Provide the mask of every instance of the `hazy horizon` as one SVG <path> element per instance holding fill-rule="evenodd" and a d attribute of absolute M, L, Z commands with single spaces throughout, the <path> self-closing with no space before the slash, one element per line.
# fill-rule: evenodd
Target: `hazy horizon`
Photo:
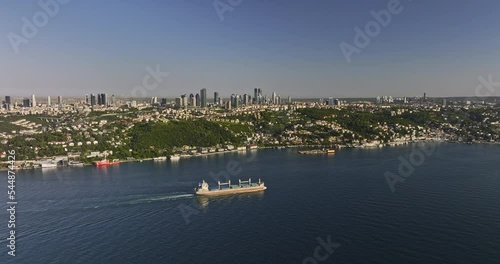
<path fill-rule="evenodd" d="M 15 96 L 44 95 L 73 97 L 93 93 L 105 93 L 123 97 L 135 94 L 146 96 L 176 97 L 181 94 L 198 93 L 201 88 L 207 88 L 209 99 L 216 90 L 222 97 L 235 93 L 252 95 L 254 87 L 261 87 L 265 95 L 275 92 L 283 97 L 304 98 L 335 97 L 340 98 L 371 98 L 379 96 L 407 97 L 422 96 L 424 92 L 430 97 L 473 97 L 479 84 L 478 77 L 492 74 L 494 81 L 500 80 L 499 51 L 500 37 L 496 34 L 499 23 L 498 12 L 500 3 L 490 0 L 475 2 L 444 2 L 400 0 L 399 5 L 391 0 L 345 2 L 280 0 L 242 1 L 240 5 L 230 6 L 226 0 L 219 0 L 227 10 L 222 15 L 213 7 L 217 1 L 184 0 L 160 1 L 70 1 L 66 3 L 61 0 L 56 9 L 49 9 L 47 24 L 38 27 L 33 37 L 23 34 L 24 17 L 33 24 L 33 15 L 46 10 L 36 1 L 6 2 L 0 10 L 1 32 L 3 39 L 0 43 L 0 94 Z M 379 32 L 369 39 L 369 44 L 352 54 L 349 63 L 339 44 L 344 43 L 354 46 L 355 26 L 364 30 L 366 24 L 376 20 L 371 12 L 377 13 L 387 10 L 390 3 L 399 10 Z M 142 86 L 143 80 L 149 74 L 146 66 L 163 72 L 157 87 L 134 92 L 134 87 Z M 13 35 L 21 36 L 25 41 L 12 45 Z M 153 85 L 158 78 L 150 78 L 148 83 Z M 491 96 L 500 95 L 497 89 Z"/>

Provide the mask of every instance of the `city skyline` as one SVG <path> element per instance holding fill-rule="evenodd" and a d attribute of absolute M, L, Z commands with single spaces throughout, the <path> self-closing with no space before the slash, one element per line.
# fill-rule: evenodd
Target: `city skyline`
<path fill-rule="evenodd" d="M 302 1 L 245 1 L 224 14 L 222 21 L 212 2 L 184 1 L 154 2 L 116 1 L 102 2 L 90 1 L 59 4 L 58 10 L 45 26 L 37 28 L 37 34 L 23 42 L 12 42 L 15 35 L 24 37 L 22 27 L 38 12 L 46 12 L 37 2 L 8 2 L 0 12 L 2 19 L 0 54 L 3 59 L 0 81 L 0 93 L 18 96 L 34 93 L 66 96 L 78 96 L 80 90 L 92 89 L 122 97 L 134 94 L 134 89 L 142 84 L 146 75 L 156 72 L 160 77 L 153 89 L 145 89 L 138 95 L 174 97 L 186 90 L 206 88 L 210 91 L 216 90 L 223 94 L 244 93 L 253 86 L 298 98 L 313 97 L 375 97 L 381 94 L 396 96 L 418 96 L 427 91 L 435 96 L 474 96 L 479 77 L 493 74 L 493 81 L 500 80 L 500 69 L 496 63 L 500 57 L 497 49 L 500 39 L 493 33 L 498 20 L 496 13 L 500 4 L 493 1 L 484 1 L 480 4 L 466 2 L 452 6 L 448 3 L 427 1 L 400 1 L 387 26 L 381 17 L 393 1 L 359 1 L 341 4 L 325 1 L 306 4 Z M 363 28 L 377 18 L 382 20 L 380 30 L 361 48 L 355 45 L 356 28 Z M 346 45 L 350 45 L 352 54 L 345 56 Z M 492 95 L 500 95 L 497 88 Z"/>

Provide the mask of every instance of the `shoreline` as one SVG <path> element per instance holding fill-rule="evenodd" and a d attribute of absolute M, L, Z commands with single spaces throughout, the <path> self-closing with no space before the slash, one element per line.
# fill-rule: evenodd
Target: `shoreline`
<path fill-rule="evenodd" d="M 401 146 L 418 143 L 425 143 L 429 142 L 454 144 L 477 145 L 500 145 L 500 142 L 464 142 L 445 140 L 432 139 L 428 140 L 408 141 L 382 143 L 375 145 L 340 145 L 336 144 L 332 145 L 287 145 L 265 146 L 249 149 L 241 150 L 235 149 L 216 152 L 189 154 L 181 154 L 180 159 L 200 157 L 237 152 L 244 152 L 255 151 L 263 149 L 278 149 L 301 148 L 319 148 L 334 147 L 338 149 L 347 148 L 365 148 L 370 149 L 377 148 Z M 120 163 L 140 162 L 147 161 L 154 161 L 154 158 L 147 158 L 143 159 L 125 160 L 120 160 Z M 75 168 L 89 166 L 94 166 L 91 162 L 90 164 L 84 164 L 80 166 L 58 166 L 52 168 L 60 168 L 73 167 Z M 13 171 L 22 170 L 27 170 L 44 169 L 40 167 L 32 167 L 30 168 L 17 168 Z M 16 163 L 37 162 L 36 160 L 16 160 Z M 9 167 L 1 167 L 0 171 L 10 171 Z M 170 159 L 158 161 L 159 162 L 165 162 Z M 176 162 L 179 160 L 175 160 L 172 162 Z M 8 163 L 6 160 L 4 163 Z"/>

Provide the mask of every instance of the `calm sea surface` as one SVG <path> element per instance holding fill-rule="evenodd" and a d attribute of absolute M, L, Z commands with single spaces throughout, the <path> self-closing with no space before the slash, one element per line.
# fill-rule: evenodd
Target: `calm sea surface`
<path fill-rule="evenodd" d="M 294 150 L 262 150 L 251 152 L 219 154 L 177 161 L 128 163 L 106 168 L 83 167 L 19 171 L 17 178 L 17 257 L 9 257 L 4 239 L 0 248 L 0 263 L 217 263 L 480 263 L 500 263 L 500 146 L 484 145 L 437 144 L 434 151 L 418 156 L 416 145 L 375 149 L 343 149 L 330 156 L 300 155 Z M 253 182 L 261 178 L 269 188 L 264 192 L 206 199 L 193 196 L 192 189 L 204 178 L 212 187 L 218 177 L 230 174 L 232 180 L 252 178 Z M 7 172 L 0 172 L 0 234 L 5 239 L 7 230 Z M 393 193 L 383 174 L 388 171 L 396 175 L 402 159 L 414 161 L 413 170 L 404 167 L 405 183 L 395 183 Z M 334 247 L 326 249 L 321 244 L 328 244 L 328 238 Z"/>

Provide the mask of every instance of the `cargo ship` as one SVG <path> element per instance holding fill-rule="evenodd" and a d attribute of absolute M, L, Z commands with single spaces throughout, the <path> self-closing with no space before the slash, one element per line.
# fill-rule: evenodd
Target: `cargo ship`
<path fill-rule="evenodd" d="M 104 159 L 100 161 L 95 161 L 94 164 L 96 166 L 102 166 L 115 165 L 120 163 L 120 161 L 116 159 L 112 160 L 114 161 L 109 161 L 109 160 L 105 158 L 106 159 Z"/>
<path fill-rule="evenodd" d="M 221 183 L 219 180 L 217 188 L 211 189 L 208 184 L 204 181 L 195 188 L 195 194 L 205 196 L 212 196 L 232 194 L 245 193 L 263 191 L 267 189 L 263 182 L 259 179 L 257 183 L 252 183 L 251 178 L 247 181 L 243 181 L 239 180 L 237 185 L 231 185 L 231 180 L 226 183 Z"/>

